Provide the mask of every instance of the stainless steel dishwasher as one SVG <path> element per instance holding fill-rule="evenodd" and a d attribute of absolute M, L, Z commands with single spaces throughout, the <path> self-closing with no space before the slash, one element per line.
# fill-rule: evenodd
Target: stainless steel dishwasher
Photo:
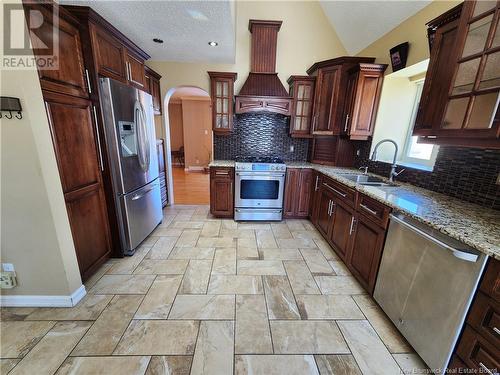
<path fill-rule="evenodd" d="M 392 214 L 390 220 L 390 224 L 373 297 L 407 340 L 435 374 L 443 374 L 449 361 L 487 259 L 485 255 L 419 222 L 401 214 Z"/>

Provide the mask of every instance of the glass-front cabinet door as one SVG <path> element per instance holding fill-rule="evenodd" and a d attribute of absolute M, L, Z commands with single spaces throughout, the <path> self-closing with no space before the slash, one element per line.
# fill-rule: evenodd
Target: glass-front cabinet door
<path fill-rule="evenodd" d="M 500 30 L 499 26 L 500 6 L 500 1 L 466 1 L 463 6 L 457 38 L 458 57 L 454 69 L 454 77 L 449 91 L 449 95 L 439 133 L 443 135 L 465 137 L 497 139 L 499 134 L 500 113 L 499 109 L 500 87 Z"/>
<path fill-rule="evenodd" d="M 226 134 L 232 131 L 233 125 L 233 116 L 234 112 L 233 108 L 234 98 L 234 82 L 238 74 L 230 72 L 208 72 L 211 82 L 212 119 L 212 128 L 215 133 L 222 134 Z"/>
<path fill-rule="evenodd" d="M 293 105 L 292 114 L 290 120 L 290 133 L 292 137 L 305 138 L 311 138 L 311 124 L 313 101 L 315 82 L 315 77 L 303 76 L 290 76 L 287 81 L 291 87 L 289 93 L 293 100 Z"/>

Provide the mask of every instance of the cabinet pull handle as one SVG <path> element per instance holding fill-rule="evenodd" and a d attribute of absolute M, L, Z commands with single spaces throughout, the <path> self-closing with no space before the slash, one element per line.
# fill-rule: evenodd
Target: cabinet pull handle
<path fill-rule="evenodd" d="M 230 173 L 227 171 L 216 171 L 215 174 L 218 175 L 227 175 Z"/>
<path fill-rule="evenodd" d="M 316 191 L 318 190 L 319 176 L 318 174 L 316 177 L 315 187 L 315 191 Z"/>
<path fill-rule="evenodd" d="M 365 205 L 364 204 L 360 204 L 360 208 L 361 207 L 365 210 L 374 215 L 377 215 L 377 211 L 371 209 Z"/>
<path fill-rule="evenodd" d="M 328 211 L 328 216 L 331 216 L 331 208 L 332 202 L 333 201 L 329 200 Z"/>
<path fill-rule="evenodd" d="M 493 331 L 497 334 L 500 335 L 500 329 L 496 328 L 498 327 L 493 327 Z"/>
<path fill-rule="evenodd" d="M 346 116 L 344 128 L 344 132 L 347 132 L 349 119 L 350 117 L 348 113 Z"/>
<path fill-rule="evenodd" d="M 92 93 L 92 90 L 90 82 L 88 70 L 86 68 L 85 70 L 85 75 L 87 84 L 88 92 L 91 93 Z"/>
<path fill-rule="evenodd" d="M 493 372 L 492 372 L 481 362 L 479 362 L 479 366 L 488 374 L 490 375 L 494 375 Z"/>
<path fill-rule="evenodd" d="M 340 195 L 344 198 L 347 197 L 347 194 L 343 193 L 329 185 L 330 184 L 324 183 L 323 184 L 331 190 Z"/>
<path fill-rule="evenodd" d="M 355 219 L 353 215 L 351 218 L 351 222 L 350 226 L 349 235 L 352 235 L 354 227 Z"/>
<path fill-rule="evenodd" d="M 97 141 L 98 145 L 99 159 L 99 163 L 101 171 L 104 171 L 103 159 L 101 145 L 99 131 L 99 126 L 97 118 L 96 110 L 95 106 L 92 106 L 93 115 L 95 123 L 96 129 Z"/>

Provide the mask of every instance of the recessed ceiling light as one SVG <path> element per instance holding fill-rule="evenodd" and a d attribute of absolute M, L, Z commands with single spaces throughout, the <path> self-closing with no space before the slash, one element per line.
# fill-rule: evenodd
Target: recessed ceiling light
<path fill-rule="evenodd" d="M 209 41 L 208 44 L 208 45 L 213 47 L 218 45 L 218 42 L 213 41 Z"/>
<path fill-rule="evenodd" d="M 162 44 L 164 41 L 163 40 L 158 38 L 154 38 L 153 40 L 155 43 Z"/>

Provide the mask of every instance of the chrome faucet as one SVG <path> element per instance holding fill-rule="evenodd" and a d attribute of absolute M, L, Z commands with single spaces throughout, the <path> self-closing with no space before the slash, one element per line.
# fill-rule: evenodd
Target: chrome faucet
<path fill-rule="evenodd" d="M 383 139 L 376 144 L 373 151 L 371 158 L 369 158 L 373 161 L 376 161 L 378 147 L 383 143 L 388 142 L 392 143 L 394 146 L 395 150 L 389 178 L 389 182 L 393 183 L 395 177 L 401 173 L 406 169 L 403 169 L 398 172 L 396 172 L 397 164 L 396 165 L 396 160 L 398 152 L 398 146 L 396 142 L 390 139 Z"/>

